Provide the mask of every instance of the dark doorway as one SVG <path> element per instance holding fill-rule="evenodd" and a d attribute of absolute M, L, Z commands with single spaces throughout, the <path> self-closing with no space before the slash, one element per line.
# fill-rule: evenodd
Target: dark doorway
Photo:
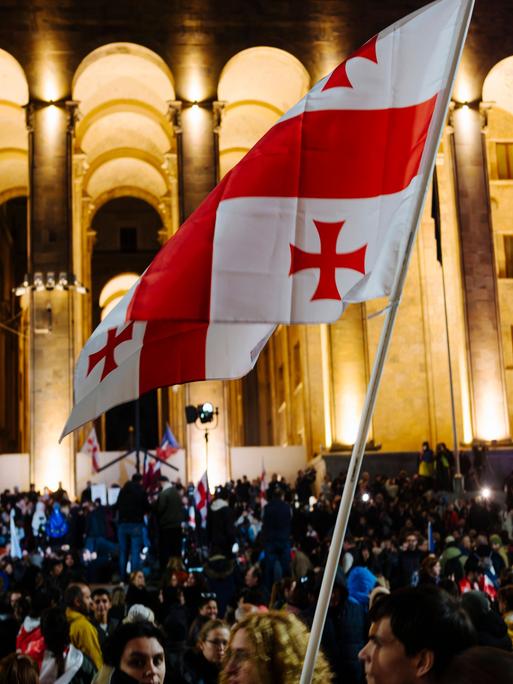
<path fill-rule="evenodd" d="M 23 401 L 24 389 L 20 380 L 19 355 L 19 336 L 22 332 L 21 325 L 21 310 L 18 298 L 13 295 L 12 288 L 22 283 L 27 267 L 26 242 L 27 224 L 27 201 L 24 196 L 10 200 L 0 206 L 0 370 L 1 377 L 0 386 L 0 452 L 17 452 L 22 450 L 19 402 Z"/>

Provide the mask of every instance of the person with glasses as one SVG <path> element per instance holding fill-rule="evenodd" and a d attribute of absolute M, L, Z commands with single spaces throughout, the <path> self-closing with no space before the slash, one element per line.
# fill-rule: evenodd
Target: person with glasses
<path fill-rule="evenodd" d="M 294 615 L 279 611 L 270 611 L 266 613 L 254 613 L 233 626 L 219 679 L 219 684 L 297 684 L 300 680 L 308 642 L 309 634 L 304 624 Z M 313 684 L 328 684 L 334 680 L 328 664 L 323 654 L 319 653 L 316 662 L 312 680 Z"/>
<path fill-rule="evenodd" d="M 183 661 L 182 680 L 188 684 L 217 684 L 218 682 L 222 663 L 228 644 L 230 633 L 228 624 L 221 620 L 214 619 L 209 621 L 204 625 L 199 633 L 195 647 L 188 649 L 184 655 Z"/>

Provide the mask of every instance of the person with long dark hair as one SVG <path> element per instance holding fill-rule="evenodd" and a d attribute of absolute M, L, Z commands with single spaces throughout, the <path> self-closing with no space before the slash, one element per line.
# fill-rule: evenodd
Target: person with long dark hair
<path fill-rule="evenodd" d="M 103 653 L 104 665 L 94 680 L 95 684 L 164 684 L 166 675 L 165 639 L 162 632 L 153 624 L 149 622 L 134 622 L 120 625 L 108 638 L 103 646 Z"/>
<path fill-rule="evenodd" d="M 60 608 L 51 608 L 43 613 L 41 620 L 41 631 L 45 644 L 45 650 L 40 671 L 40 684 L 89 684 L 96 673 L 96 668 L 93 662 L 81 651 L 71 644 L 69 624 L 64 611 Z"/>

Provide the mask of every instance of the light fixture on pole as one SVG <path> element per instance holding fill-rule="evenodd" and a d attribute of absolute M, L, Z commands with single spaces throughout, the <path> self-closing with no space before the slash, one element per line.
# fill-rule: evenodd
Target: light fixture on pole
<path fill-rule="evenodd" d="M 218 422 L 219 409 L 209 402 L 197 405 L 187 405 L 185 408 L 186 420 L 187 424 L 194 424 L 197 429 L 203 431 L 205 440 L 205 453 L 207 477 L 208 475 L 208 453 L 209 431 L 216 429 Z M 201 426 L 206 425 L 206 427 Z"/>

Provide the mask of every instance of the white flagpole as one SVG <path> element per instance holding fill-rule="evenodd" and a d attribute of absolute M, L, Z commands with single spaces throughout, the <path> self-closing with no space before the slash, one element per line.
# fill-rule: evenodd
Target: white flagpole
<path fill-rule="evenodd" d="M 469 0 L 463 12 L 460 30 L 454 52 L 445 90 L 440 101 L 433 130 L 438 131 L 427 143 L 425 157 L 428 161 L 424 173 L 423 186 L 419 193 L 413 217 L 412 226 L 404 252 L 402 262 L 389 298 L 389 303 L 360 420 L 357 436 L 353 449 L 325 569 L 301 676 L 300 684 L 311 684 L 322 635 L 345 535 L 364 456 L 365 446 L 374 409 L 378 390 L 390 342 L 414 244 L 423 209 L 429 181 L 432 174 L 453 87 L 457 69 L 459 64 L 475 0 Z"/>

